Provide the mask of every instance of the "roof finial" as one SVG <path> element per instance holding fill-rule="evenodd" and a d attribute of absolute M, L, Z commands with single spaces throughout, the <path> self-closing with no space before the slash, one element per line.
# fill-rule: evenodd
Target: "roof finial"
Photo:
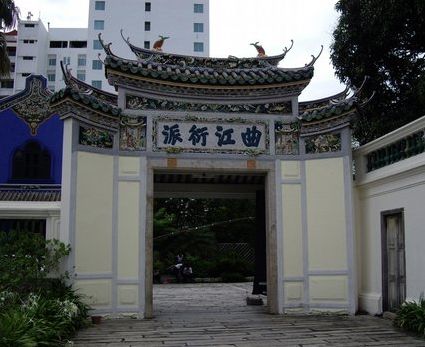
<path fill-rule="evenodd" d="M 285 45 L 284 52 L 285 54 L 289 52 L 292 48 L 294 44 L 294 40 L 292 38 L 291 40 L 291 44 L 289 48 L 288 49 Z"/>
<path fill-rule="evenodd" d="M 317 56 L 317 57 L 313 55 L 311 55 L 312 57 L 312 61 L 309 63 L 305 65 L 308 67 L 313 66 L 318 59 L 321 55 L 323 51 L 323 45 L 321 45 L 321 49 L 318 55 Z"/>
<path fill-rule="evenodd" d="M 112 43 L 105 44 L 102 38 L 102 34 L 100 32 L 98 35 L 98 39 L 106 54 L 109 55 L 113 55 L 112 51 L 111 51 L 110 47 Z"/>
<path fill-rule="evenodd" d="M 128 44 L 130 43 L 129 37 L 125 38 L 123 34 L 123 29 L 120 29 L 120 33 L 123 40 Z"/>
<path fill-rule="evenodd" d="M 154 42 L 153 46 L 153 50 L 159 51 L 162 52 L 162 46 L 165 40 L 170 38 L 170 37 L 159 35 L 159 37 L 160 39 Z"/>
<path fill-rule="evenodd" d="M 267 56 L 264 49 L 261 45 L 260 46 L 258 41 L 254 43 L 250 43 L 250 45 L 254 46 L 256 49 L 258 54 L 257 57 L 265 57 Z"/>

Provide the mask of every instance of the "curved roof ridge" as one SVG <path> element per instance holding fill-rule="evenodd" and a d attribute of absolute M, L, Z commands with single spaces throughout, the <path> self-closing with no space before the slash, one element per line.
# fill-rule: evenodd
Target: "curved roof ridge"
<path fill-rule="evenodd" d="M 361 99 L 360 94 L 368 78 L 367 75 L 358 89 L 354 86 L 348 87 L 342 92 L 336 95 L 342 97 L 338 99 L 327 98 L 327 102 L 323 101 L 316 104 L 316 107 L 308 109 L 300 110 L 300 115 L 297 117 L 301 120 L 309 122 L 310 121 L 316 121 L 331 118 L 335 116 L 341 116 L 345 114 L 355 113 L 358 108 L 364 107 L 374 96 L 375 92 L 373 92 L 371 96 L 365 99 Z M 347 98 L 347 94 L 350 89 L 353 89 L 353 94 Z M 342 96 L 346 93 L 343 99 Z"/>
<path fill-rule="evenodd" d="M 338 100 L 345 99 L 349 93 L 350 91 L 350 87 L 346 85 L 346 88 L 340 92 L 336 93 L 336 94 L 321 98 L 317 99 L 310 100 L 304 101 L 299 102 L 299 106 L 308 108 L 308 105 L 314 105 L 320 103 L 328 103 L 334 100 Z"/>
<path fill-rule="evenodd" d="M 116 94 L 110 93 L 102 90 L 84 82 L 73 76 L 70 69 L 68 69 L 68 65 L 65 65 L 61 60 L 60 64 L 66 86 L 70 86 L 73 90 L 84 93 L 88 95 L 92 95 L 99 99 L 107 102 L 114 106 L 117 106 L 118 97 Z"/>
<path fill-rule="evenodd" d="M 136 65 L 148 66 L 149 65 L 156 67 L 161 67 L 165 66 L 174 69 L 188 70 L 192 72 L 198 71 L 202 68 L 203 71 L 207 71 L 212 73 L 219 70 L 207 66 L 203 67 L 187 65 L 182 65 L 176 64 L 172 62 L 168 63 L 163 63 L 149 59 L 139 60 L 130 59 L 126 58 L 122 58 L 112 54 L 108 56 L 123 62 L 130 63 Z M 290 72 L 311 69 L 309 68 L 313 67 L 308 64 L 299 67 L 289 68 L 280 67 L 272 65 L 270 66 L 256 67 L 230 68 L 218 69 L 222 72 L 242 72 L 251 71 L 255 72 L 260 71 L 273 71 L 277 70 L 286 72 Z"/>
<path fill-rule="evenodd" d="M 104 100 L 99 98 L 92 94 L 88 94 L 77 89 L 70 85 L 54 93 L 50 96 L 49 103 L 52 105 L 59 104 L 64 100 L 68 98 L 75 102 L 80 103 L 92 109 L 103 113 L 108 114 L 114 117 L 118 117 L 121 113 L 121 108 Z"/>

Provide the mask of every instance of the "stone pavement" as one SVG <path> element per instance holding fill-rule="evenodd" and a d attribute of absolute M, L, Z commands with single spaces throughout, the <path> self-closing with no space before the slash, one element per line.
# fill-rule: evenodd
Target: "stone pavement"
<path fill-rule="evenodd" d="M 250 291 L 250 284 L 188 284 L 178 285 L 174 284 L 154 286 L 154 306 L 155 318 L 150 320 L 121 319 L 117 320 L 105 320 L 100 325 L 81 331 L 74 340 L 75 345 L 99 347 L 149 346 L 231 346 L 260 347 L 289 346 L 305 347 L 332 346 L 356 347 L 361 346 L 425 346 L 425 340 L 410 336 L 393 328 L 391 322 L 383 319 L 368 316 L 306 315 L 301 316 L 289 315 L 281 316 L 267 314 L 264 306 L 247 306 L 245 302 L 246 293 Z"/>

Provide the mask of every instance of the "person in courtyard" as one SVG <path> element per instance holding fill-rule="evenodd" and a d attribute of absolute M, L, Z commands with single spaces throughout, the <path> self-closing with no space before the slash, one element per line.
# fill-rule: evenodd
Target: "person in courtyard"
<path fill-rule="evenodd" d="M 193 281 L 193 271 L 191 266 L 189 263 L 185 263 L 182 270 L 182 274 L 183 282 L 188 283 L 192 283 Z"/>

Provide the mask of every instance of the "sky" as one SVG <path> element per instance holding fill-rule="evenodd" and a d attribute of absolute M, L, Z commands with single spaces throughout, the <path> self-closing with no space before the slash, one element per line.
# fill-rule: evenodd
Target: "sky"
<path fill-rule="evenodd" d="M 259 41 L 268 55 L 280 54 L 285 46 L 289 46 L 293 38 L 294 46 L 279 66 L 284 67 L 300 67 L 311 61 L 311 54 L 317 55 L 323 44 L 324 50 L 320 58 L 315 64 L 315 74 L 310 84 L 301 95 L 300 100 L 307 100 L 329 96 L 343 90 L 345 86 L 341 85 L 335 76 L 329 56 L 329 47 L 332 41 L 332 33 L 337 23 L 338 15 L 334 8 L 336 0 L 210 0 L 210 55 L 216 57 L 226 57 L 230 55 L 241 57 L 249 57 L 257 55 L 255 49 L 248 44 Z M 88 0 L 15 0 L 15 4 L 21 9 L 21 18 L 25 19 L 29 10 L 33 15 L 33 19 L 41 18 L 45 24 L 50 23 L 50 27 L 88 27 Z M 124 2 L 126 0 L 111 0 Z"/>

